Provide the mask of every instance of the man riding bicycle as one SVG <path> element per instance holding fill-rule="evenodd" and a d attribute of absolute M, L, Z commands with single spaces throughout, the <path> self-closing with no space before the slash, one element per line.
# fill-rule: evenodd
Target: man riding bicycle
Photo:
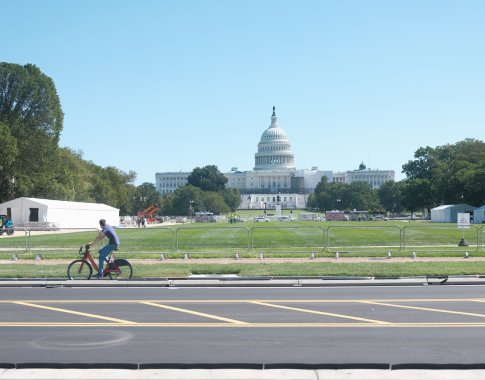
<path fill-rule="evenodd" d="M 105 238 L 108 238 L 108 244 L 107 244 L 99 250 L 99 257 L 98 274 L 94 277 L 99 278 L 103 278 L 103 269 L 104 261 L 109 254 L 118 248 L 120 241 L 118 236 L 112 226 L 106 224 L 105 219 L 101 219 L 99 222 L 101 230 L 98 236 L 89 244 L 92 245 L 99 241 L 101 241 Z"/>

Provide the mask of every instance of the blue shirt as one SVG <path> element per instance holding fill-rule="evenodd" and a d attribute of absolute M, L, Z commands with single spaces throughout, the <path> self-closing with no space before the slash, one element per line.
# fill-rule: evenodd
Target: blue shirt
<path fill-rule="evenodd" d="M 105 225 L 102 230 L 102 231 L 104 234 L 109 240 L 109 244 L 117 246 L 119 246 L 120 242 L 119 238 L 112 226 L 108 225 Z"/>

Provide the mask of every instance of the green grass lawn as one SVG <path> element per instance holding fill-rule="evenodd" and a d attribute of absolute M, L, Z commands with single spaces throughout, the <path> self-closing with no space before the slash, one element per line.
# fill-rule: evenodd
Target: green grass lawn
<path fill-rule="evenodd" d="M 160 226 L 149 228 L 124 228 L 118 230 L 121 240 L 120 252 L 126 253 L 240 253 L 253 252 L 260 253 L 333 252 L 366 253 L 371 254 L 404 251 L 423 251 L 460 252 L 480 250 L 485 236 L 485 226 L 473 226 L 463 232 L 471 247 L 457 247 L 463 233 L 453 224 L 434 224 L 423 222 L 396 222 L 392 221 L 374 222 L 297 222 L 276 222 L 262 223 L 250 222 L 233 224 L 225 223 L 193 223 L 184 225 Z M 39 252 L 53 250 L 67 253 L 74 252 L 82 245 L 92 240 L 97 235 L 95 230 L 83 232 L 63 233 L 26 236 L 5 237 L 0 238 L 0 252 L 8 252 L 9 248 L 14 249 Z"/>
<path fill-rule="evenodd" d="M 393 257 L 410 257 L 414 251 L 421 257 L 462 257 L 466 251 L 475 257 L 485 257 L 485 251 L 481 245 L 485 233 L 484 226 L 475 226 L 465 231 L 465 238 L 470 243 L 481 243 L 467 247 L 457 247 L 462 233 L 454 224 L 434 224 L 423 222 L 300 222 L 291 222 L 201 223 L 143 228 L 125 228 L 118 229 L 122 244 L 117 255 L 127 259 L 158 259 L 162 253 L 167 260 L 156 264 L 137 264 L 133 271 L 137 277 L 184 277 L 190 274 L 206 273 L 211 274 L 225 273 L 249 276 L 393 276 L 459 274 L 475 274 L 485 272 L 482 262 L 461 261 L 457 262 L 415 262 L 403 263 L 390 260 L 383 262 L 348 263 L 325 263 L 313 261 L 293 263 L 276 264 L 263 261 L 259 263 L 244 263 L 244 258 L 279 257 L 309 258 L 312 254 L 318 257 L 335 257 L 337 252 L 344 257 L 386 257 L 390 251 Z M 0 237 L 0 277 L 66 277 L 67 265 L 39 265 L 32 262 L 40 254 L 44 261 L 55 259 L 73 260 L 78 257 L 78 251 L 80 246 L 94 239 L 98 232 L 93 230 L 85 232 L 51 233 L 42 235 L 5 237 Z M 234 257 L 239 254 L 242 262 L 231 264 L 207 264 L 196 261 L 200 258 Z M 183 258 L 187 253 L 193 259 L 189 263 L 179 264 L 170 263 L 170 259 Z M 6 262 L 15 255 L 21 259 L 17 263 Z"/>
<path fill-rule="evenodd" d="M 212 264 L 199 263 L 195 261 L 185 264 L 176 264 L 165 261 L 154 264 L 133 264 L 133 278 L 139 278 L 147 277 L 152 278 L 184 278 L 192 274 L 199 274 L 214 275 L 229 274 L 241 276 L 336 276 L 363 277 L 397 277 L 451 275 L 476 275 L 485 273 L 485 262 L 464 261 L 458 262 L 410 262 L 406 263 L 398 262 L 333 263 L 323 262 L 273 263 L 246 263 Z M 67 278 L 67 264 L 44 265 L 28 263 L 0 264 L 0 278 Z"/>

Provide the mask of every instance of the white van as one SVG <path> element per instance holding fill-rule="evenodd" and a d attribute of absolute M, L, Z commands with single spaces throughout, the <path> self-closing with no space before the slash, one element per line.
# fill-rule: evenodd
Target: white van
<path fill-rule="evenodd" d="M 283 222 L 288 222 L 296 220 L 291 216 L 279 216 L 277 219 L 278 221 Z"/>

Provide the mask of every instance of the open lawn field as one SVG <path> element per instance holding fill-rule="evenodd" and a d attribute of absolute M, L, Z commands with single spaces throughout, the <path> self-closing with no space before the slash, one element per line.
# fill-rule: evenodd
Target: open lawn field
<path fill-rule="evenodd" d="M 459 229 L 453 224 L 441 224 L 425 222 L 409 222 L 389 221 L 367 222 L 250 222 L 231 224 L 226 222 L 177 224 L 169 225 L 162 224 L 146 228 L 118 228 L 121 241 L 120 254 L 162 254 L 178 256 L 187 254 L 226 255 L 240 254 L 255 257 L 261 254 L 270 255 L 313 254 L 330 257 L 337 252 L 348 255 L 381 256 L 391 254 L 396 255 L 407 255 L 413 252 L 432 255 L 452 254 L 461 255 L 465 252 L 482 253 L 485 233 L 485 225 L 479 225 L 463 230 Z M 97 234 L 96 230 L 82 231 L 55 231 L 41 234 L 16 232 L 15 236 L 0 236 L 0 258 L 8 256 L 13 252 L 41 254 L 45 257 L 63 255 L 71 256 L 80 246 L 92 240 Z M 457 245 L 463 236 L 469 245 L 463 246 Z"/>
<path fill-rule="evenodd" d="M 484 227 L 479 225 L 463 231 L 453 224 L 433 224 L 425 222 L 380 221 L 374 222 L 250 222 L 231 224 L 226 222 L 210 223 L 195 223 L 152 226 L 148 228 L 118 228 L 122 244 L 117 255 L 134 262 L 134 277 L 184 277 L 194 274 L 234 274 L 242 276 L 366 276 L 377 277 L 425 275 L 476 275 L 485 273 L 485 251 L 483 247 Z M 54 231 L 47 233 L 18 233 L 14 236 L 1 236 L 0 241 L 0 277 L 65 277 L 68 262 L 76 258 L 80 246 L 92 240 L 97 234 L 96 230 L 84 231 Z M 457 246 L 463 234 L 469 246 Z"/>

